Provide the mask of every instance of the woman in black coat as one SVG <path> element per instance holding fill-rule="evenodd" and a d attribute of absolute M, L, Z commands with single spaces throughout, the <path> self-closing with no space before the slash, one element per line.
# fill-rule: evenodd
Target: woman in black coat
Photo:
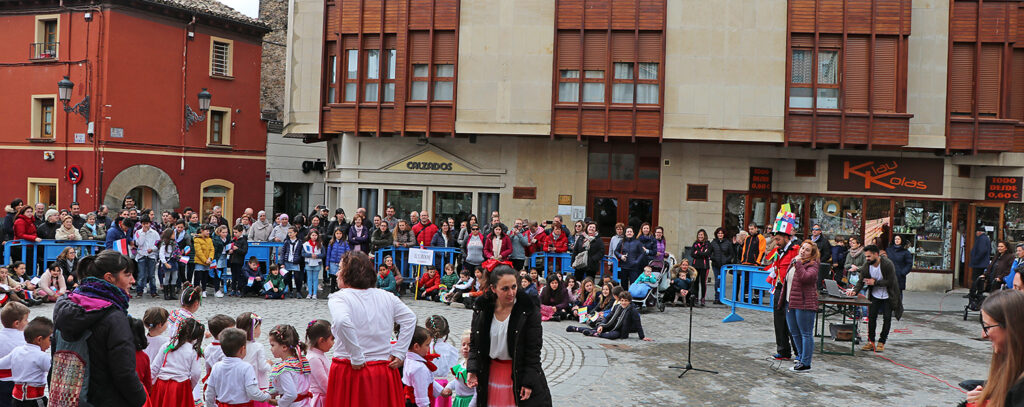
<path fill-rule="evenodd" d="M 647 265 L 646 248 L 640 240 L 634 238 L 634 232 L 632 228 L 627 228 L 625 237 L 616 249 L 616 254 L 621 271 L 619 276 L 620 280 L 620 285 L 624 288 L 628 288 L 639 276 L 643 267 Z"/>
<path fill-rule="evenodd" d="M 913 255 L 904 247 L 902 235 L 895 235 L 891 246 L 886 249 L 886 255 L 894 266 L 899 285 L 901 291 L 906 289 L 906 284 L 907 276 L 911 271 L 913 264 Z"/>
<path fill-rule="evenodd" d="M 603 257 L 604 247 L 602 239 L 597 236 L 597 224 L 592 222 L 586 225 L 586 234 L 576 239 L 572 249 L 572 253 L 574 261 L 580 253 L 587 252 L 587 264 L 583 267 L 575 268 L 574 275 L 576 281 L 582 281 L 586 277 L 596 278 L 601 265 L 601 261 Z"/>
<path fill-rule="evenodd" d="M 714 289 L 714 300 L 716 304 L 720 303 L 718 288 L 719 271 L 723 265 L 734 263 L 735 249 L 733 242 L 725 237 L 725 230 L 720 227 L 714 231 L 715 238 L 710 242 L 712 274 L 715 282 Z"/>
<path fill-rule="evenodd" d="M 698 272 L 697 281 L 694 282 L 693 291 L 695 291 L 695 297 L 700 299 L 700 307 L 705 306 L 706 287 L 708 270 L 711 266 L 711 257 L 712 253 L 710 244 L 709 244 L 706 231 L 701 228 L 697 233 L 697 238 L 692 247 L 693 266 Z"/>
<path fill-rule="evenodd" d="M 552 400 L 540 359 L 543 344 L 540 312 L 538 307 L 528 295 L 518 290 L 515 271 L 510 266 L 500 265 L 487 274 L 490 290 L 476 302 L 472 322 L 470 347 L 467 368 L 468 373 L 467 384 L 477 389 L 477 406 L 496 406 L 501 399 L 519 407 L 537 406 L 552 406 Z M 511 384 L 511 394 L 493 394 L 503 384 Z M 491 332 L 494 323 L 506 325 L 504 331 L 492 337 Z"/>

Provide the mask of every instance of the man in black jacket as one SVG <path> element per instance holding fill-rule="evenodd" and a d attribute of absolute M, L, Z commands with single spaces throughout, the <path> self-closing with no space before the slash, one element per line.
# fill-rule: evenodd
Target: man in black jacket
<path fill-rule="evenodd" d="M 6 215 L 0 228 L 0 244 L 14 238 L 14 231 L 13 226 L 19 210 L 25 206 L 23 201 L 21 198 L 17 198 L 12 201 L 7 209 Z"/>
<path fill-rule="evenodd" d="M 820 256 L 819 263 L 819 272 L 817 284 L 819 290 L 824 289 L 824 285 L 823 281 L 830 274 L 831 268 L 831 245 L 828 238 L 822 233 L 822 229 L 820 224 L 814 224 L 812 227 L 811 241 L 817 246 Z"/>
<path fill-rule="evenodd" d="M 714 238 L 710 243 L 710 248 L 712 252 L 711 258 L 711 262 L 714 279 L 714 304 L 721 304 L 719 294 L 719 284 L 718 280 L 721 267 L 727 264 L 733 263 L 735 258 L 735 247 L 731 241 L 725 238 L 725 230 L 720 227 L 714 232 Z"/>

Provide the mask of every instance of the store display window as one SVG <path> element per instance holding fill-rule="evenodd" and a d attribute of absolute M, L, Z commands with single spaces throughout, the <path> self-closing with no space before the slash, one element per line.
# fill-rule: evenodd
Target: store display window
<path fill-rule="evenodd" d="M 929 270 L 951 270 L 952 230 L 952 208 L 951 203 L 940 201 L 897 200 L 895 206 L 893 233 L 903 236 L 907 248 L 914 256 L 914 269 Z"/>

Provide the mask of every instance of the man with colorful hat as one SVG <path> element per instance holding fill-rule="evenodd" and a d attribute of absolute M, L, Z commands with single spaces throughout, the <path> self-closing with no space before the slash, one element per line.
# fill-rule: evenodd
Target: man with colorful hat
<path fill-rule="evenodd" d="M 776 360 L 792 360 L 792 352 L 793 346 L 786 319 L 786 315 L 788 307 L 786 291 L 786 280 L 792 261 L 799 253 L 799 240 L 792 235 L 796 225 L 796 215 L 791 212 L 789 204 L 783 204 L 778 213 L 772 229 L 774 243 L 777 253 L 774 260 L 766 269 L 770 273 L 767 281 L 772 284 L 774 297 L 773 306 L 775 332 L 777 351 L 772 357 Z"/>

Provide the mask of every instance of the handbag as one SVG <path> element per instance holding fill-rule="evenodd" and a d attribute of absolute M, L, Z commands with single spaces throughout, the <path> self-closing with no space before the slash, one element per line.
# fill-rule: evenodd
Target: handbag
<path fill-rule="evenodd" d="M 584 250 L 575 256 L 572 265 L 573 269 L 578 269 L 587 267 L 589 263 L 589 248 L 590 244 L 593 238 L 589 236 L 584 244 Z"/>

